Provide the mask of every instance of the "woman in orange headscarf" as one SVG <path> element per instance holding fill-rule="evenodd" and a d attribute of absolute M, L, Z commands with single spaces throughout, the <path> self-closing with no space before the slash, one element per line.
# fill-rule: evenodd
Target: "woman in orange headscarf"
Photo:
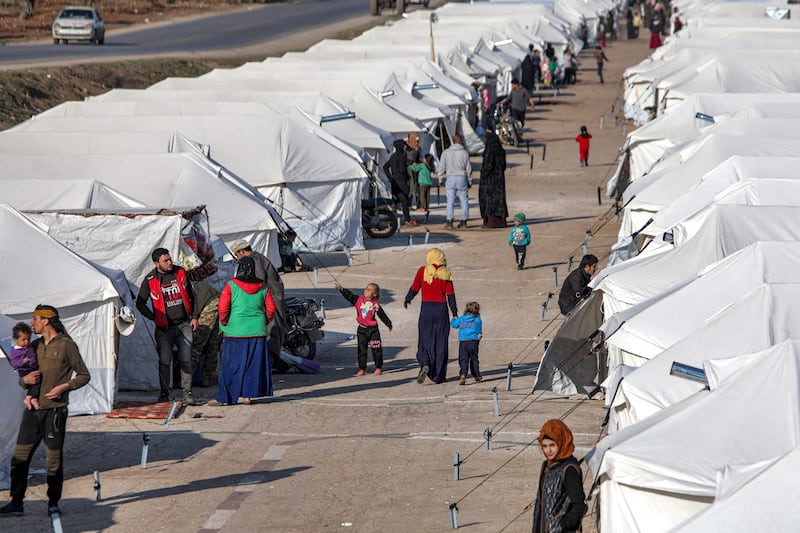
<path fill-rule="evenodd" d="M 404 308 L 408 306 L 417 293 L 421 291 L 421 306 L 418 324 L 418 346 L 417 359 L 420 365 L 420 369 L 417 380 L 420 384 L 424 383 L 426 375 L 437 384 L 446 381 L 446 370 L 448 359 L 448 339 L 450 331 L 450 322 L 447 311 L 448 306 L 454 318 L 458 316 L 452 278 L 445 255 L 439 248 L 433 248 L 426 253 L 426 265 L 419 268 L 404 301 Z"/>
<path fill-rule="evenodd" d="M 576 458 L 572 455 L 574 451 L 573 437 L 571 431 L 560 419 L 550 419 L 542 426 L 538 438 L 545 460 L 542 465 L 534 508 L 533 533 L 558 533 L 581 532 L 581 520 L 587 509 L 583 487 L 580 465 Z"/>

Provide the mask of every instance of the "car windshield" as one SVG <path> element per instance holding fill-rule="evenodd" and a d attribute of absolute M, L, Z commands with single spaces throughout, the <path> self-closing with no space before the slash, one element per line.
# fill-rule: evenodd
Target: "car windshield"
<path fill-rule="evenodd" d="M 58 18 L 63 19 L 82 19 L 89 20 L 93 19 L 92 13 L 90 10 L 68 9 L 62 11 L 58 17 Z"/>

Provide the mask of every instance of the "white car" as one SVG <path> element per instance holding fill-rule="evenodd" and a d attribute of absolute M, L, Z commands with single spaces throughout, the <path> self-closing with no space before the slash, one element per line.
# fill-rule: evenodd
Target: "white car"
<path fill-rule="evenodd" d="M 104 44 L 105 32 L 105 24 L 100 15 L 94 8 L 82 7 L 67 7 L 61 11 L 54 21 L 52 27 L 52 35 L 54 44 L 66 43 L 70 41 L 87 41 L 91 43 Z"/>

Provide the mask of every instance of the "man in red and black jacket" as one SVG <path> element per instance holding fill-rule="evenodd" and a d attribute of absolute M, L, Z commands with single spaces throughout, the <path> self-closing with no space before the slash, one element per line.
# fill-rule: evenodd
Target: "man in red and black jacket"
<path fill-rule="evenodd" d="M 191 360 L 193 333 L 197 327 L 200 309 L 196 309 L 194 292 L 184 269 L 173 264 L 168 250 L 164 248 L 156 248 L 151 255 L 155 268 L 145 276 L 140 288 L 137 300 L 137 308 L 143 316 L 155 322 L 155 339 L 159 362 L 160 402 L 169 401 L 169 384 L 173 347 L 177 347 L 183 393 L 183 402 L 187 405 L 195 405 L 192 392 L 192 365 Z M 152 310 L 147 306 L 148 298 L 152 303 Z"/>

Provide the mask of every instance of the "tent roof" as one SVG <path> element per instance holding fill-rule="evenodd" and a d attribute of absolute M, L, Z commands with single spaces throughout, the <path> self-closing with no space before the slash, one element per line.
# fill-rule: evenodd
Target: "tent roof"
<path fill-rule="evenodd" d="M 264 187 L 294 183 L 324 182 L 365 179 L 367 175 L 360 163 L 310 132 L 288 116 L 272 114 L 268 117 L 207 115 L 183 116 L 38 116 L 17 126 L 9 131 L 90 132 L 179 132 L 193 141 L 210 146 L 213 160 L 224 166 L 254 187 Z"/>
<path fill-rule="evenodd" d="M 36 209 L 103 209 L 126 208 L 143 208 L 144 204 L 96 180 L 71 180 L 3 179 L 2 193 L 0 193 L 0 201 L 10 205 L 19 210 Z"/>
<path fill-rule="evenodd" d="M 243 78 L 219 80 L 188 78 L 168 78 L 149 87 L 148 91 L 177 90 L 223 92 L 285 92 L 290 89 L 300 93 L 321 93 L 334 99 L 355 112 L 360 118 L 380 128 L 401 136 L 411 132 L 424 131 L 422 124 L 400 113 L 381 101 L 375 92 L 370 91 L 363 83 L 349 80 L 330 80 L 323 82 L 311 80 L 295 80 L 255 79 Z"/>

